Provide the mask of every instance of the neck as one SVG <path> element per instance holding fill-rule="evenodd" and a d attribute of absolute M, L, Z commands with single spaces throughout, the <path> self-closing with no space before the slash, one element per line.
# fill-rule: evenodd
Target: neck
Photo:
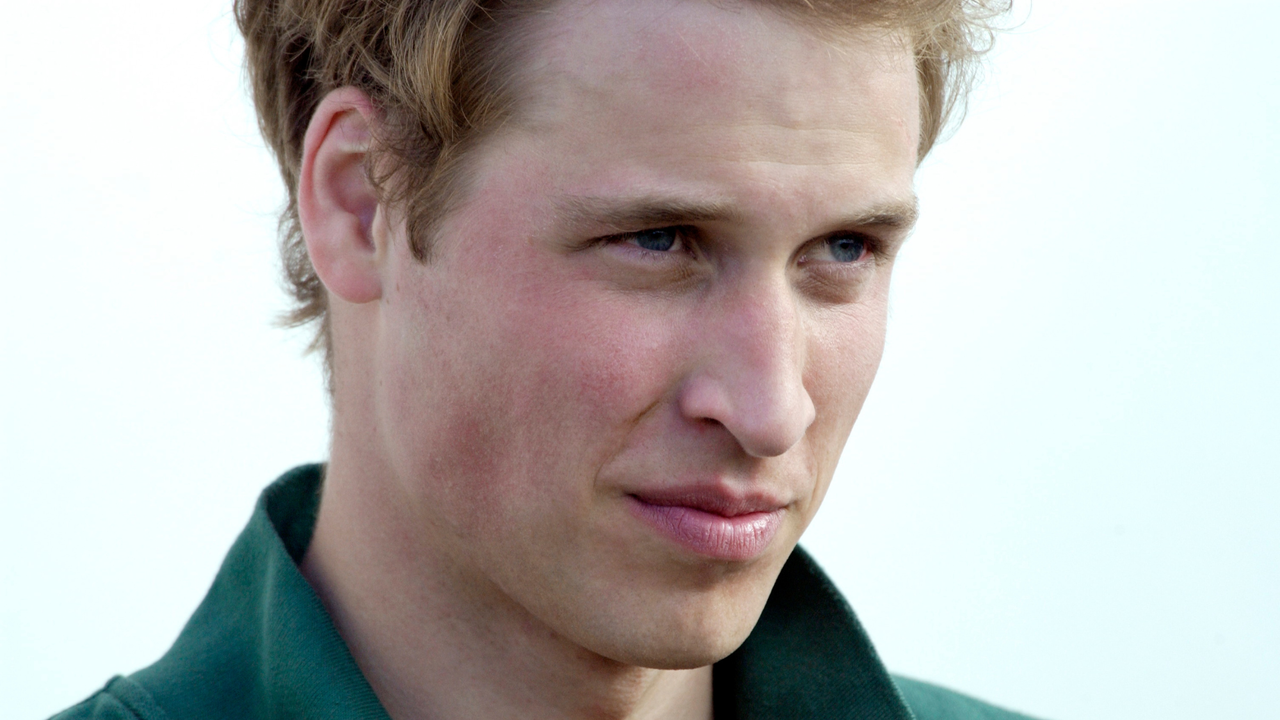
<path fill-rule="evenodd" d="M 300 568 L 321 598 L 353 655 L 390 716 L 396 720 L 504 717 L 541 718 L 670 718 L 706 720 L 711 717 L 711 666 L 690 670 L 660 670 L 627 665 L 595 654 L 560 635 L 503 594 L 499 588 L 468 575 L 466 568 L 452 567 L 444 543 L 411 522 L 401 509 L 404 505 L 376 463 L 358 462 L 340 451 L 341 439 L 336 437 L 314 535 Z"/>

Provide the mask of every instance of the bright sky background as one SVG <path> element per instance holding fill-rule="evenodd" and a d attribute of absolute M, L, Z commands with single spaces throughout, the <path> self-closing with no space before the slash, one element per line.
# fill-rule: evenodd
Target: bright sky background
<path fill-rule="evenodd" d="M 1280 717 L 1280 94 L 1274 46 L 1280 6 L 1273 1 L 1039 0 L 1002 42 L 964 128 L 926 163 L 918 178 L 924 217 L 898 268 L 887 355 L 825 506 L 805 541 L 853 602 L 889 667 L 1047 718 L 1188 720 Z M 3 0 L 0 28 L 0 223 L 0 716 L 17 719 L 45 717 L 162 655 L 200 599 L 263 486 L 292 465 L 325 457 L 327 412 L 315 362 L 299 357 L 304 337 L 271 327 L 285 300 L 275 279 L 274 216 L 283 193 L 240 83 L 240 50 L 224 0 L 38 3 Z"/>

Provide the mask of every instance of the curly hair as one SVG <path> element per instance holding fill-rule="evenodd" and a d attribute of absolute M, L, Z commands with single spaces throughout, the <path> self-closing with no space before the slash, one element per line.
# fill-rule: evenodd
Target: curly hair
<path fill-rule="evenodd" d="M 512 80 L 529 21 L 550 8 L 556 0 L 234 0 L 235 17 L 246 44 L 246 67 L 262 133 L 278 162 L 289 197 L 280 219 L 280 250 L 286 283 L 294 303 L 282 321 L 291 327 L 317 323 L 311 349 L 322 350 L 327 371 L 331 362 L 327 294 L 308 257 L 298 217 L 297 190 L 305 134 L 315 108 L 329 91 L 352 85 L 368 95 L 383 117 L 368 168 L 390 168 L 370 177 L 383 200 L 403 207 L 412 251 L 421 262 L 429 260 L 432 224 L 449 210 L 467 149 L 510 114 L 513 102 Z M 1012 0 L 755 0 L 819 31 L 877 25 L 905 31 L 911 42 L 919 81 L 921 131 L 918 158 L 926 156 L 950 121 L 960 117 L 981 56 L 991 47 L 994 20 L 1007 10 Z"/>

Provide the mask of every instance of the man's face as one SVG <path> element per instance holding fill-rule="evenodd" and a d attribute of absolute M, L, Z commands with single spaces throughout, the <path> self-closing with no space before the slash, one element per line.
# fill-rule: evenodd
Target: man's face
<path fill-rule="evenodd" d="M 621 662 L 658 667 L 697 667 L 729 654 L 752 629 L 782 565 L 823 498 L 841 450 L 871 384 L 881 355 L 892 256 L 911 223 L 918 129 L 916 80 L 907 45 L 868 30 L 829 42 L 753 3 L 727 9 L 704 2 L 603 0 L 562 3 L 537 26 L 518 116 L 482 144 L 473 157 L 474 178 L 460 207 L 445 220 L 429 263 L 417 263 L 400 240 L 391 248 L 374 356 L 378 432 L 409 521 L 457 573 L 450 581 L 488 606 L 521 613 L 592 652 Z"/>

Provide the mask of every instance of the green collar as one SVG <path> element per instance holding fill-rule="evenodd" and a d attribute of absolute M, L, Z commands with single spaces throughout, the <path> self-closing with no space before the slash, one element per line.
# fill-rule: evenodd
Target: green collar
<path fill-rule="evenodd" d="M 388 718 L 317 597 L 295 565 L 311 539 L 323 467 L 311 464 L 288 472 L 263 492 L 250 522 L 230 550 L 208 594 L 171 649 L 160 661 L 128 678 L 115 679 L 106 690 L 143 718 L 351 718 L 384 719 Z M 782 570 L 759 622 L 743 646 L 714 667 L 715 718 L 858 718 L 862 720 L 911 720 L 912 716 L 847 603 L 806 552 L 797 548 Z"/>

